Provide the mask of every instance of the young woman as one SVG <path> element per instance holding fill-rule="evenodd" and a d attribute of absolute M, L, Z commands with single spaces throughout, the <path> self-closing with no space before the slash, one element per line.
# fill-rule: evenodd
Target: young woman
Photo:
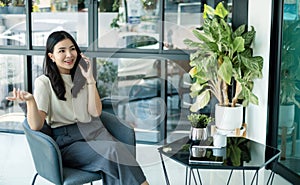
<path fill-rule="evenodd" d="M 47 40 L 44 64 L 44 74 L 38 77 L 35 81 L 35 89 L 33 95 L 31 93 L 14 89 L 12 97 L 7 97 L 8 100 L 17 100 L 26 101 L 27 107 L 27 117 L 30 128 L 34 130 L 38 130 L 42 129 L 45 119 L 50 127 L 51 125 L 53 137 L 60 148 L 64 165 L 90 171 L 103 171 L 103 184 L 112 185 L 147 185 L 148 183 L 140 167 L 135 159 L 125 147 L 114 139 L 104 127 L 99 118 L 102 110 L 102 106 L 96 86 L 96 82 L 93 76 L 92 65 L 88 58 L 81 53 L 77 44 L 71 35 L 63 30 L 51 33 Z"/>

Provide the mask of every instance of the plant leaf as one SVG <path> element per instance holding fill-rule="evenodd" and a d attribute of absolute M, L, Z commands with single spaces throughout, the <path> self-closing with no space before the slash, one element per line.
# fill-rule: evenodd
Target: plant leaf
<path fill-rule="evenodd" d="M 200 44 L 201 46 L 201 43 L 195 42 L 189 39 L 186 39 L 182 42 L 185 42 L 183 43 L 191 47 L 199 47 Z"/>
<path fill-rule="evenodd" d="M 213 38 L 208 34 L 204 33 L 206 32 L 197 31 L 199 30 L 194 30 L 192 31 L 195 37 L 199 39 L 199 40 L 204 42 L 206 43 L 213 42 Z"/>
<path fill-rule="evenodd" d="M 213 17 L 214 15 L 214 9 L 210 6 L 206 4 L 204 4 L 203 18 L 206 19 L 209 17 Z"/>
<path fill-rule="evenodd" d="M 230 146 L 231 150 L 230 149 L 230 153 L 231 151 L 230 156 L 232 163 L 233 166 L 240 166 L 241 151 L 239 147 L 235 145 Z"/>
<path fill-rule="evenodd" d="M 219 17 L 223 19 L 228 15 L 228 11 L 227 10 L 224 6 L 222 2 L 218 3 L 218 4 L 215 9 L 214 14 L 219 16 Z"/>
<path fill-rule="evenodd" d="M 263 60 L 264 59 L 260 56 L 257 56 L 249 58 L 242 55 L 238 56 L 241 58 L 242 64 L 247 68 L 243 70 L 246 71 L 250 71 L 251 77 L 251 79 L 257 78 L 261 78 L 262 76 Z"/>
<path fill-rule="evenodd" d="M 243 34 L 242 37 L 243 37 L 245 41 L 245 45 L 246 47 L 250 47 L 251 44 L 255 36 L 256 32 L 257 31 L 255 31 L 253 26 L 251 26 L 251 31 L 249 31 Z"/>
<path fill-rule="evenodd" d="M 190 108 L 191 113 L 192 112 L 196 112 L 201 109 L 205 107 L 209 102 L 210 98 L 210 93 L 208 89 L 204 91 L 201 94 L 196 97 L 196 99 L 195 103 L 192 104 Z"/>
<path fill-rule="evenodd" d="M 246 25 L 244 24 L 240 26 L 233 32 L 233 35 L 232 33 L 233 38 L 240 36 L 242 36 L 242 35 L 245 31 Z"/>
<path fill-rule="evenodd" d="M 232 64 L 229 58 L 225 56 L 224 55 L 224 60 L 220 67 L 218 71 L 218 75 L 228 84 L 230 84 L 232 75 Z"/>
<path fill-rule="evenodd" d="M 241 37 L 236 37 L 233 42 L 233 52 L 241 52 L 245 50 L 244 45 L 244 39 Z"/>
<path fill-rule="evenodd" d="M 192 67 L 194 68 L 190 69 L 189 74 L 193 79 L 197 73 L 197 68 L 196 67 Z"/>

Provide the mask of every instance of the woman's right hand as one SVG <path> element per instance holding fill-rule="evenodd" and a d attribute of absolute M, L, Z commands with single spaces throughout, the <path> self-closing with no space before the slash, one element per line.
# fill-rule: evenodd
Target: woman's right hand
<path fill-rule="evenodd" d="M 11 96 L 6 97 L 7 100 L 14 101 L 18 101 L 16 100 L 23 101 L 28 101 L 33 99 L 33 95 L 30 93 L 25 91 L 21 91 L 19 88 L 17 91 L 15 87 L 12 92 Z"/>

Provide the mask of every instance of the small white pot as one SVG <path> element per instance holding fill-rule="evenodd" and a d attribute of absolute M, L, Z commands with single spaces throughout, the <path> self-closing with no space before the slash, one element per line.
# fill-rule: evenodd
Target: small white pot
<path fill-rule="evenodd" d="M 292 127 L 294 123 L 295 111 L 295 105 L 293 104 L 289 104 L 291 105 L 280 105 L 279 114 L 279 127 L 284 127 L 282 126 L 288 127 Z"/>
<path fill-rule="evenodd" d="M 241 128 L 242 127 L 243 117 L 243 106 L 240 104 L 238 104 L 234 107 L 221 106 L 218 104 L 216 104 L 215 107 L 215 122 L 217 129 L 226 131 L 230 132 L 233 131 L 237 128 Z"/>
<path fill-rule="evenodd" d="M 226 147 L 221 147 L 223 148 L 214 148 L 213 151 L 213 156 L 222 157 L 226 157 Z"/>
<path fill-rule="evenodd" d="M 216 147 L 225 147 L 227 144 L 227 136 L 223 134 L 217 133 L 214 135 L 213 136 L 213 145 Z"/>

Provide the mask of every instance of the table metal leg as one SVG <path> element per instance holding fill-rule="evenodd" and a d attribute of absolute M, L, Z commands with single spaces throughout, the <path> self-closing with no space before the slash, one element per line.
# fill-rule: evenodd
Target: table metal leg
<path fill-rule="evenodd" d="M 268 185 L 269 185 L 270 182 L 270 185 L 274 184 L 273 183 L 273 180 L 275 175 L 276 174 L 272 171 L 269 176 L 268 179 L 267 183 L 265 184 Z"/>
<path fill-rule="evenodd" d="M 245 170 L 243 168 L 243 185 L 245 185 Z"/>
<path fill-rule="evenodd" d="M 166 185 L 170 185 L 170 184 L 167 173 L 165 165 L 162 154 L 160 152 L 160 156 L 163 169 L 165 177 L 166 183 Z"/>
<path fill-rule="evenodd" d="M 227 181 L 227 185 L 229 185 L 229 181 L 230 182 L 233 171 L 232 169 L 229 176 L 229 177 Z"/>
<path fill-rule="evenodd" d="M 200 185 L 202 185 L 202 182 L 199 170 L 197 169 L 198 178 L 199 178 Z"/>
<path fill-rule="evenodd" d="M 191 185 L 192 180 L 192 176 L 193 174 L 193 178 L 195 185 L 199 184 L 197 183 L 197 179 L 196 176 L 192 168 L 186 167 L 186 173 L 185 184 L 188 185 L 188 184 Z M 198 169 L 194 169 L 197 170 L 197 173 L 200 185 L 202 185 L 202 182 L 199 170 Z"/>
<path fill-rule="evenodd" d="M 185 185 L 187 185 L 188 177 L 188 167 L 186 167 L 186 171 L 185 180 Z"/>
<path fill-rule="evenodd" d="M 259 172 L 258 169 L 256 173 L 257 173 L 256 181 L 256 185 L 258 185 L 259 176 Z"/>
<path fill-rule="evenodd" d="M 197 182 L 193 169 L 190 169 L 191 173 L 192 173 L 195 184 L 196 185 L 197 185 Z"/>
<path fill-rule="evenodd" d="M 191 170 L 190 168 L 189 177 L 189 185 L 191 185 Z"/>
<path fill-rule="evenodd" d="M 275 176 L 274 169 L 278 163 L 279 158 L 277 158 L 275 162 L 273 164 L 271 170 L 271 172 L 268 179 L 267 184 L 268 185 L 269 185 L 270 182 L 270 185 L 274 184 L 273 183 L 274 177 Z"/>
<path fill-rule="evenodd" d="M 251 185 L 255 182 L 254 181 L 256 177 L 256 184 L 258 185 L 258 171 L 257 169 L 252 179 L 251 184 Z"/>

